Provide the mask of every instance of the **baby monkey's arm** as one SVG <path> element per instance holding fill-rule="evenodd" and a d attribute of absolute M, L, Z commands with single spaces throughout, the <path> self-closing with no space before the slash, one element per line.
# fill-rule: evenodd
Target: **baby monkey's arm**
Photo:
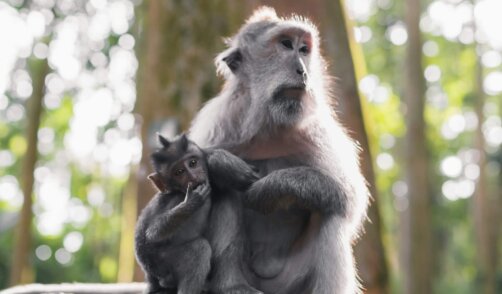
<path fill-rule="evenodd" d="M 156 216 L 146 231 L 146 238 L 151 241 L 159 241 L 171 237 L 178 227 L 186 220 L 197 211 L 209 197 L 211 190 L 209 183 L 204 183 L 193 189 L 189 185 L 184 201 L 180 203 L 170 210 L 166 211 L 160 215 Z"/>

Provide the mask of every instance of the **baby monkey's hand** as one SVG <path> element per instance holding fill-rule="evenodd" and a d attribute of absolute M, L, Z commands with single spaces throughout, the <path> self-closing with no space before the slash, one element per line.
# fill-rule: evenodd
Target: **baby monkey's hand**
<path fill-rule="evenodd" d="M 189 184 L 190 193 L 189 194 L 187 190 L 187 197 L 194 200 L 199 201 L 203 201 L 208 198 L 208 197 L 211 192 L 211 188 L 210 184 L 206 181 L 205 182 L 201 184 L 194 188 L 190 188 L 193 186 Z"/>

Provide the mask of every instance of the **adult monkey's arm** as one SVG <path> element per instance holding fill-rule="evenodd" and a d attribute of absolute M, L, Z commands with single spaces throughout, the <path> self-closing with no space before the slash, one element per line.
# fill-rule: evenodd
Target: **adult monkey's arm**
<path fill-rule="evenodd" d="M 350 187 L 341 181 L 337 181 L 336 178 L 332 177 L 317 169 L 310 167 L 295 167 L 278 170 L 273 172 L 253 184 L 246 193 L 245 200 L 248 206 L 265 212 L 269 212 L 278 209 L 286 209 L 295 204 L 301 207 L 314 211 L 318 211 L 325 214 L 335 214 L 343 216 L 347 215 L 348 198 Z"/>

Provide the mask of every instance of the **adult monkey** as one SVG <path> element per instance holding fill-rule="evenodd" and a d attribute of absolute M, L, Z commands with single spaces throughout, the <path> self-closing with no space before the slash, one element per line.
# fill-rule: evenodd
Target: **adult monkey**
<path fill-rule="evenodd" d="M 359 168 L 357 148 L 337 121 L 330 105 L 330 85 L 324 61 L 320 55 L 318 31 L 310 21 L 301 17 L 279 18 L 273 9 L 264 7 L 257 10 L 234 37 L 226 41 L 229 47 L 216 58 L 217 71 L 225 77 L 226 83 L 221 93 L 204 106 L 193 122 L 189 137 L 202 146 L 223 146 L 256 166 L 263 178 L 253 184 L 244 197 L 249 207 L 244 214 L 248 243 L 244 260 L 246 264 L 246 277 L 251 284 L 266 293 L 302 294 L 307 293 L 356 293 L 358 286 L 351 246 L 365 215 L 368 197 L 367 187 Z M 223 253 L 226 249 L 225 242 L 221 241 L 212 249 Z M 216 238 L 225 239 L 224 227 Z"/>

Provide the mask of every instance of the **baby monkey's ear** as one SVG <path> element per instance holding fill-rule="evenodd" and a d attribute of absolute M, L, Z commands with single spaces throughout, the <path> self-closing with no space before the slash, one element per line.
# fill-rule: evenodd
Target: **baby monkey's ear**
<path fill-rule="evenodd" d="M 163 193 L 168 191 L 168 188 L 164 181 L 162 179 L 159 173 L 154 172 L 147 176 L 148 180 L 150 180 L 153 185 L 155 186 L 158 191 Z"/>
<path fill-rule="evenodd" d="M 170 148 L 168 147 L 172 144 L 171 143 L 168 139 L 164 137 L 159 133 L 157 131 L 157 136 L 159 141 L 163 147 L 164 148 Z"/>

